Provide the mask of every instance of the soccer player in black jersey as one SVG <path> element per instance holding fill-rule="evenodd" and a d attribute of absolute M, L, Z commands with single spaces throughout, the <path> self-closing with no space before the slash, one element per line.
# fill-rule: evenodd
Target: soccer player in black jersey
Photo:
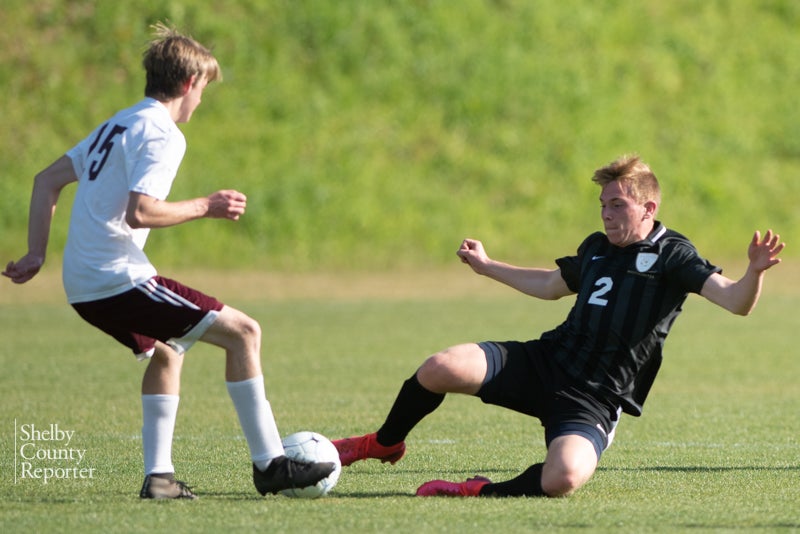
<path fill-rule="evenodd" d="M 405 453 L 404 439 L 417 423 L 439 406 L 447 392 L 474 395 L 483 401 L 539 418 L 544 427 L 547 450 L 545 461 L 531 466 L 516 478 L 496 484 L 481 476 L 459 482 L 436 480 L 425 483 L 416 491 L 419 496 L 567 496 L 587 482 L 594 473 L 601 455 L 611 443 L 621 412 L 638 417 L 661 363 L 663 343 L 688 294 L 696 293 L 734 314 L 748 315 L 758 302 L 765 271 L 780 262 L 778 255 L 786 245 L 769 229 L 763 237 L 756 231 L 748 247 L 749 266 L 737 282 L 722 275 L 720 269 L 702 258 L 688 239 L 655 219 L 661 201 L 658 180 L 649 167 L 636 156 L 624 156 L 595 172 L 592 180 L 601 186 L 600 203 L 604 231 L 591 234 L 579 245 L 576 255 L 556 259 L 557 269 L 522 268 L 490 259 L 480 241 L 466 238 L 456 254 L 476 272 L 544 301 L 576 294 L 575 304 L 564 322 L 535 341 L 490 341 L 457 345 L 431 355 L 403 385 L 384 423 L 375 433 L 335 441 L 343 465 L 370 458 L 396 463 Z"/>

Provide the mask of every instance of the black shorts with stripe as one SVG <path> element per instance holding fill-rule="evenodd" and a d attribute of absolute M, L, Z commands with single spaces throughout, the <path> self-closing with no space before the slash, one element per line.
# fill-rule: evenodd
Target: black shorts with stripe
<path fill-rule="evenodd" d="M 214 298 L 171 279 L 155 276 L 146 282 L 118 295 L 90 302 L 74 303 L 73 307 L 82 318 L 128 347 L 141 359 L 152 355 L 156 340 L 166 343 L 180 353 L 185 352 L 205 331 L 214 321 L 224 304 Z"/>
<path fill-rule="evenodd" d="M 478 343 L 486 354 L 488 366 L 486 380 L 476 395 L 485 403 L 505 407 L 538 418 L 545 429 L 545 436 L 547 444 L 560 435 L 571 434 L 583 435 L 592 442 L 599 457 L 602 452 L 610 443 L 620 415 L 619 407 L 572 382 L 549 357 L 548 341 L 533 340 L 525 342 L 514 341 Z"/>

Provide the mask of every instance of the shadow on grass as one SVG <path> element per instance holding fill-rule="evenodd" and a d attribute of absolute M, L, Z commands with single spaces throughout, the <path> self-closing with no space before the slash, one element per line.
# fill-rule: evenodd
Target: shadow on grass
<path fill-rule="evenodd" d="M 385 491 L 362 492 L 352 491 L 344 493 L 332 494 L 327 498 L 342 499 L 362 499 L 385 498 L 417 498 L 413 491 Z"/>
<path fill-rule="evenodd" d="M 800 465 L 796 466 L 657 466 L 635 467 L 598 467 L 596 471 L 621 472 L 642 472 L 646 471 L 657 472 L 685 472 L 689 473 L 696 472 L 728 472 L 751 471 L 800 471 Z"/>
<path fill-rule="evenodd" d="M 507 473 L 515 475 L 521 473 L 528 465 L 520 465 L 520 469 L 512 468 L 499 468 L 491 467 L 452 469 L 445 466 L 437 470 L 433 470 L 430 468 L 407 469 L 394 467 L 391 471 L 379 472 L 372 469 L 352 470 L 351 475 L 410 475 L 420 474 L 429 477 L 438 478 L 462 475 L 473 476 L 477 474 L 505 474 Z"/>
<path fill-rule="evenodd" d="M 261 501 L 270 501 L 275 499 L 286 500 L 304 500 L 287 497 L 280 495 L 271 495 L 261 496 L 256 494 L 237 492 L 220 492 L 211 491 L 200 494 L 198 500 L 233 501 L 239 502 L 248 501 L 260 502 Z M 380 498 L 403 497 L 414 497 L 414 492 L 405 492 L 396 490 L 383 492 L 339 492 L 334 489 L 334 492 L 317 500 L 343 499 L 354 498 Z"/>

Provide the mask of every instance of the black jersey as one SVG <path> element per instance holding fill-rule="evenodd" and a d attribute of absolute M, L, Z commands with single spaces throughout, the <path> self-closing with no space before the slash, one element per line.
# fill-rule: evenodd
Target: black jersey
<path fill-rule="evenodd" d="M 560 258 L 556 262 L 568 287 L 577 294 L 576 301 L 565 322 L 541 336 L 552 343 L 555 361 L 577 383 L 621 406 L 626 413 L 638 416 L 661 364 L 663 344 L 670 328 L 682 309 L 682 305 L 690 292 L 699 293 L 710 274 L 722 271 L 700 257 L 696 249 L 687 238 L 656 221 L 654 229 L 645 240 L 622 248 L 610 244 L 605 234 L 600 232 L 590 235 L 580 246 L 576 256 Z"/>

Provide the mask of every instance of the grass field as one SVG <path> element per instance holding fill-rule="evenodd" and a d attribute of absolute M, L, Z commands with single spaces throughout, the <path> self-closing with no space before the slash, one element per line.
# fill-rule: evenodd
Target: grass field
<path fill-rule="evenodd" d="M 536 420 L 482 404 L 474 399 L 452 395 L 408 437 L 408 455 L 394 467 L 370 461 L 347 468 L 330 496 L 313 502 L 276 496 L 260 498 L 252 487 L 247 451 L 223 382 L 223 359 L 217 350 L 199 345 L 188 354 L 174 452 L 178 472 L 202 498 L 195 502 L 141 502 L 137 496 L 142 477 L 138 387 L 143 367 L 121 348 L 86 325 L 62 301 L 57 273 L 48 272 L 25 287 L 0 284 L 0 383 L 2 426 L 0 433 L 0 528 L 4 532 L 217 532 L 221 531 L 294 532 L 496 532 L 800 531 L 800 389 L 797 385 L 800 369 L 794 332 L 800 296 L 797 268 L 785 263 L 771 272 L 760 306 L 750 318 L 735 317 L 691 296 L 669 340 L 665 365 L 640 419 L 624 417 L 614 446 L 606 453 L 594 480 L 570 499 L 423 499 L 412 496 L 418 484 L 435 477 L 461 479 L 478 473 L 503 481 L 543 457 L 542 432 Z M 376 429 L 402 383 L 429 352 L 460 341 L 532 337 L 560 322 L 571 302 L 537 302 L 463 270 L 419 274 L 278 276 L 247 274 L 181 273 L 181 277 L 260 319 L 265 331 L 264 351 L 267 391 L 283 434 L 310 428 L 333 438 Z M 55 424 L 74 433 L 69 447 L 85 451 L 80 467 L 93 469 L 92 479 L 48 481 L 19 477 L 22 425 L 45 429 Z M 40 460 L 39 466 L 74 467 L 76 462 Z M 39 449 L 64 448 L 64 442 L 39 443 Z"/>

